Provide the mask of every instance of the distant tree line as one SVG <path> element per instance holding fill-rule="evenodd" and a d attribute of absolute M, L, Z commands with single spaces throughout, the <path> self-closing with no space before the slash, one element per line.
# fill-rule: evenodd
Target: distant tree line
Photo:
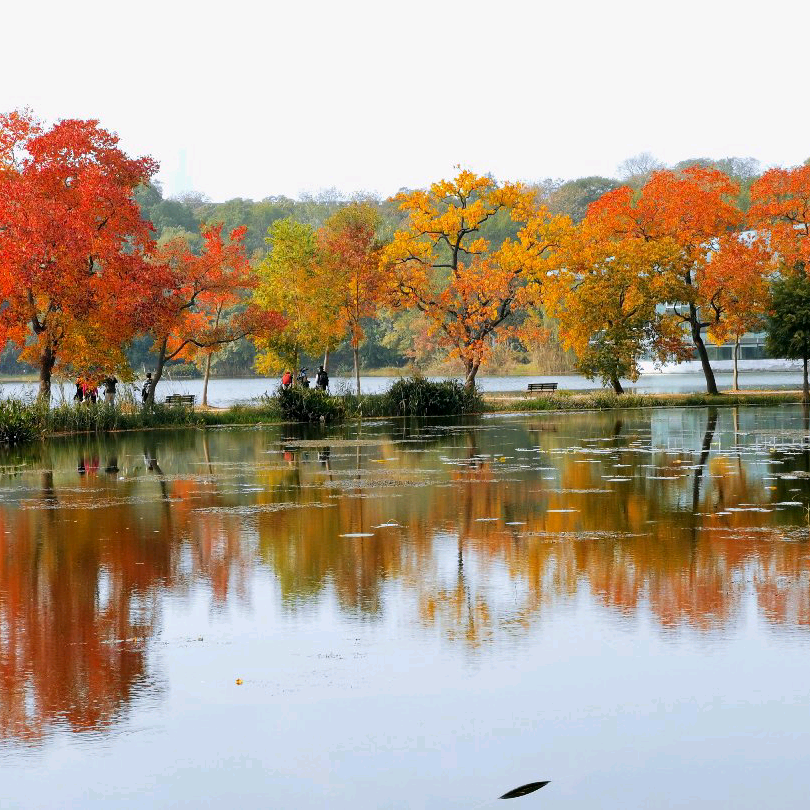
<path fill-rule="evenodd" d="M 786 291 L 798 296 L 798 286 L 774 287 L 773 282 L 803 276 L 810 254 L 810 166 L 762 171 L 755 159 L 692 159 L 667 168 L 646 153 L 622 162 L 617 178 L 593 177 L 522 185 L 464 171 L 421 190 L 404 190 L 388 201 L 364 194 L 349 199 L 333 190 L 312 197 L 212 202 L 199 193 L 166 199 L 153 179 L 157 166 L 150 158 L 131 159 L 118 148 L 118 138 L 92 121 L 67 120 L 47 128 L 27 112 L 0 115 L 0 283 L 5 301 L 0 312 L 0 371 L 18 361 L 39 370 L 41 396 L 48 396 L 52 375 L 98 377 L 115 372 L 125 379 L 145 368 L 153 371 L 153 387 L 166 371 L 229 374 L 272 373 L 319 361 L 335 370 L 353 369 L 359 391 L 361 368 L 403 367 L 459 369 L 471 387 L 481 367 L 506 371 L 522 365 L 552 370 L 570 366 L 621 391 L 621 379 L 637 379 L 641 357 L 678 361 L 697 352 L 709 392 L 717 391 L 705 340 L 739 342 L 742 334 L 773 320 Z M 782 337 L 768 343 L 795 356 L 803 342 Z"/>

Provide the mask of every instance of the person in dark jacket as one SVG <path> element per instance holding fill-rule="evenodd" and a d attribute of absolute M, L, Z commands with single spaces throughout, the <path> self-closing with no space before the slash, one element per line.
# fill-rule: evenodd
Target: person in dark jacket
<path fill-rule="evenodd" d="M 103 380 L 105 395 L 105 402 L 112 405 L 114 402 L 116 390 L 117 380 L 112 374 Z"/>
<path fill-rule="evenodd" d="M 328 374 L 322 365 L 320 365 L 316 377 L 316 388 L 317 388 L 325 392 L 327 390 L 329 383 L 329 379 Z"/>
<path fill-rule="evenodd" d="M 143 384 L 141 392 L 142 401 L 145 405 L 147 403 L 151 392 L 153 382 L 151 372 L 146 373 L 146 379 Z"/>

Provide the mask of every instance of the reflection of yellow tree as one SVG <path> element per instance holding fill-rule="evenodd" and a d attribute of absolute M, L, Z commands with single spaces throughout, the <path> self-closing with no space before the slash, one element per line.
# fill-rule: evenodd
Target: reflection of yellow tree
<path fill-rule="evenodd" d="M 650 427 L 644 416 L 627 417 L 617 430 L 610 416 L 578 416 L 578 433 L 594 441 L 576 444 L 564 429 L 518 433 L 514 441 L 535 449 L 516 458 L 503 456 L 503 437 L 472 429 L 430 441 L 397 425 L 398 444 L 387 434 L 374 441 L 347 439 L 332 444 L 327 454 L 320 442 L 283 449 L 273 432 L 190 434 L 170 439 L 158 436 L 146 447 L 136 438 L 48 445 L 46 455 L 27 459 L 37 475 L 17 474 L 37 491 L 17 506 L 6 501 L 0 511 L 0 734 L 35 740 L 62 717 L 73 729 L 104 728 L 122 713 L 137 684 L 147 676 L 146 645 L 159 627 L 161 597 L 166 588 L 182 594 L 190 583 L 208 582 L 213 603 L 248 599 L 256 561 L 273 571 L 283 605 L 290 611 L 330 597 L 346 612 L 380 618 L 389 598 L 404 598 L 422 625 L 473 648 L 528 631 L 538 620 L 575 595 L 584 583 L 604 608 L 628 614 L 648 609 L 661 627 L 709 628 L 736 621 L 751 576 L 762 614 L 774 624 L 810 627 L 810 604 L 806 544 L 775 542 L 790 514 L 728 510 L 786 498 L 785 481 L 766 491 L 747 455 L 710 453 L 719 432 L 705 413 L 692 451 L 637 447 L 632 430 Z"/>

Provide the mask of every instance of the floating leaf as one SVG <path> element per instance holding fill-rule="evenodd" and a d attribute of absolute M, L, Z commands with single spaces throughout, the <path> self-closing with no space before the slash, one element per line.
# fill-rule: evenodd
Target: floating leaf
<path fill-rule="evenodd" d="M 511 799 L 521 797 L 529 794 L 549 784 L 550 780 L 545 780 L 526 784 L 511 790 L 499 797 L 501 799 Z"/>

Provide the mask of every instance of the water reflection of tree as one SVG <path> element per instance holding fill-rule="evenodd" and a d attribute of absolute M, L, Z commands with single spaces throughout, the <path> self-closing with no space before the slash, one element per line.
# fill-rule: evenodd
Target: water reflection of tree
<path fill-rule="evenodd" d="M 26 487 L 17 506 L 6 502 L 0 515 L 0 734 L 35 740 L 60 721 L 77 730 L 108 727 L 121 714 L 141 683 L 155 681 L 147 669 L 147 644 L 160 626 L 161 593 L 170 588 L 177 595 L 207 584 L 213 608 L 235 599 L 248 601 L 255 564 L 271 569 L 283 604 L 290 612 L 329 597 L 351 615 L 379 620 L 395 598 L 414 606 L 422 626 L 473 648 L 523 633 L 575 596 L 584 584 L 606 609 L 630 615 L 648 611 L 662 628 L 711 628 L 736 622 L 751 578 L 761 614 L 774 625 L 810 627 L 807 542 L 772 542 L 792 530 L 790 513 L 727 512 L 729 507 L 787 498 L 784 481 L 769 496 L 748 455 L 711 453 L 723 433 L 719 412 L 703 411 L 694 449 L 651 446 L 648 415 L 578 417 L 577 427 L 555 416 L 554 430 L 446 428 L 429 434 L 397 424 L 360 433 L 377 443 L 345 445 L 357 437 L 355 425 L 336 445 L 319 433 L 316 447 L 292 447 L 286 460 L 276 433 L 216 433 L 157 438 L 144 454 L 143 436 L 56 442 L 24 459 L 4 459 L 16 486 Z M 80 476 L 75 462 L 78 452 L 103 461 Z M 807 464 L 803 453 L 785 460 L 784 471 Z M 119 474 L 104 473 L 112 457 Z"/>
<path fill-rule="evenodd" d="M 5 455 L 6 469 L 30 470 L 16 475 L 19 501 L 0 510 L 0 737 L 36 742 L 57 725 L 76 731 L 107 728 L 123 715 L 134 693 L 140 688 L 159 689 L 160 680 L 147 671 L 147 645 L 160 625 L 161 593 L 167 589 L 183 593 L 196 578 L 209 577 L 215 595 L 220 581 L 236 568 L 241 555 L 238 525 L 230 528 L 230 559 L 197 557 L 197 577 L 187 578 L 180 565 L 182 547 L 204 546 L 209 523 L 195 519 L 193 508 L 210 503 L 206 485 L 194 480 L 173 480 L 157 462 L 147 473 L 136 439 L 87 439 L 65 443 L 56 442 Z M 76 456 L 83 459 L 106 459 L 106 467 L 93 463 L 76 465 Z M 168 466 L 175 466 L 177 447 L 164 452 Z M 151 446 L 149 456 L 156 463 L 159 451 Z M 119 458 L 126 480 L 118 481 Z M 151 476 L 161 476 L 156 491 Z"/>

